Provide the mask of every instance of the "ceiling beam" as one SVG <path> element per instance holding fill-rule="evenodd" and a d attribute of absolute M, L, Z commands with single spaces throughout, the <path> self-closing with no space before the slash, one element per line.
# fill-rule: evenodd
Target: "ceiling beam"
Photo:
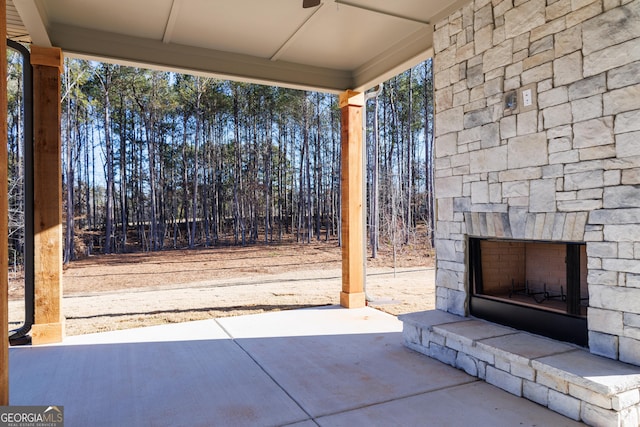
<path fill-rule="evenodd" d="M 163 43 L 170 43 L 172 38 L 176 23 L 179 10 L 183 0 L 173 0 L 170 12 L 168 17 L 163 36 Z"/>
<path fill-rule="evenodd" d="M 348 0 L 334 0 L 336 4 L 346 6 L 363 10 L 370 12 L 400 19 L 424 25 L 428 25 L 431 23 L 428 21 L 422 20 L 409 16 L 393 13 L 379 9 L 375 8 L 354 3 Z"/>
<path fill-rule="evenodd" d="M 14 5 L 20 16 L 25 27 L 28 31 L 32 41 L 35 45 L 43 47 L 51 47 L 52 45 L 47 30 L 48 24 L 48 20 L 44 12 L 38 6 L 35 0 L 15 0 Z"/>
<path fill-rule="evenodd" d="M 205 76 L 238 81 L 334 93 L 339 93 L 353 86 L 353 78 L 351 73 L 347 71 L 296 64 L 284 61 L 273 61 L 263 58 L 171 43 L 134 37 L 64 25 L 52 25 L 49 32 L 53 44 L 62 48 L 66 56 L 109 62 L 124 65 Z"/>
<path fill-rule="evenodd" d="M 312 14 L 304 21 L 270 58 L 271 61 L 277 61 L 295 41 L 301 33 L 302 29 L 309 23 L 312 22 L 314 17 L 319 16 L 318 12 L 321 10 L 325 3 L 320 3 L 320 5 L 314 9 Z"/>
<path fill-rule="evenodd" d="M 417 65 L 433 56 L 433 25 L 427 25 L 356 69 L 353 74 L 354 84 L 353 89 L 363 92 Z M 457 0 L 432 16 L 430 22 L 437 23 L 455 11 L 462 8 L 471 2 L 471 0 Z M 335 0 L 336 4 L 351 1 L 349 0 Z M 426 21 L 418 21 L 424 23 Z"/>
<path fill-rule="evenodd" d="M 432 44 L 433 34 L 433 30 L 431 26 L 426 26 L 417 31 L 394 45 L 357 69 L 354 73 L 354 90 L 363 92 L 417 65 L 433 56 Z"/>

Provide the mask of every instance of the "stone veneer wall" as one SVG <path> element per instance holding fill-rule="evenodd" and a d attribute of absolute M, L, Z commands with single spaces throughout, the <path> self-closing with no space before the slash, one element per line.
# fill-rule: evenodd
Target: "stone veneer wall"
<path fill-rule="evenodd" d="M 475 0 L 434 27 L 434 61 L 436 106 L 435 181 L 437 210 L 436 243 L 437 257 L 436 308 L 460 315 L 467 315 L 467 287 L 466 244 L 468 236 L 587 242 L 589 298 L 588 320 L 590 352 L 640 366 L 640 0 Z M 533 106 L 506 108 L 505 95 L 526 88 L 532 89 Z"/>

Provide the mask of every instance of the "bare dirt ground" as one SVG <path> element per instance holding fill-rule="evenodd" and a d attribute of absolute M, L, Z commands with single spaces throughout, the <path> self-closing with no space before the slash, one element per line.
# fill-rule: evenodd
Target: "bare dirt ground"
<path fill-rule="evenodd" d="M 64 271 L 63 280 L 64 289 L 63 312 L 66 318 L 66 334 L 72 335 L 161 324 L 334 304 L 338 304 L 341 287 L 341 252 L 335 242 L 316 242 L 309 244 L 293 243 L 239 247 L 223 247 L 127 254 L 95 256 L 71 263 Z M 415 245 L 398 252 L 395 267 L 391 249 L 381 250 L 378 259 L 368 259 L 366 288 L 369 305 L 395 315 L 434 308 L 434 275 L 431 253 L 424 245 Z M 20 279 L 10 282 L 10 327 L 21 325 L 24 316 L 23 291 Z"/>

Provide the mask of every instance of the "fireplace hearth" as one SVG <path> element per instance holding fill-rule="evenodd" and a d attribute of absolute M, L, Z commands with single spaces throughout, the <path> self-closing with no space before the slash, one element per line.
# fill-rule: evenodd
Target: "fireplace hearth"
<path fill-rule="evenodd" d="M 554 242 L 469 238 L 469 253 L 470 313 L 477 317 L 560 340 L 586 346 L 588 336 L 586 319 L 588 303 L 586 251 L 586 245 L 582 243 Z"/>

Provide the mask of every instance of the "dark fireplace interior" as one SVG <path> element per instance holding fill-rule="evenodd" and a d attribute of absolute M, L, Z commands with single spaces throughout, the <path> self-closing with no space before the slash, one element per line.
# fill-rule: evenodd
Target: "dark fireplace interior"
<path fill-rule="evenodd" d="M 469 238 L 469 265 L 471 293 L 470 300 L 470 311 L 472 315 L 519 329 L 561 340 L 587 346 L 586 310 L 588 305 L 586 245 L 581 243 L 524 241 Z"/>

